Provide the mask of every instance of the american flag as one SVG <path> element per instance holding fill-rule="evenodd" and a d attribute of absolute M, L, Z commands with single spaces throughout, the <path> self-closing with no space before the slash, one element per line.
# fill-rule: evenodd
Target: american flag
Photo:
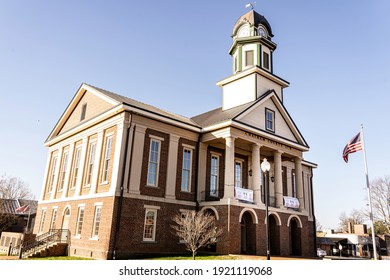
<path fill-rule="evenodd" d="M 354 137 L 353 137 L 345 147 L 343 151 L 343 157 L 345 162 L 347 163 L 348 161 L 348 156 L 351 152 L 352 153 L 359 151 L 363 149 L 363 147 L 361 139 L 361 134 L 360 132 Z"/>
<path fill-rule="evenodd" d="M 21 214 L 28 213 L 30 209 L 29 205 L 25 205 L 23 206 L 22 206 L 18 208 L 15 209 L 16 213 Z"/>

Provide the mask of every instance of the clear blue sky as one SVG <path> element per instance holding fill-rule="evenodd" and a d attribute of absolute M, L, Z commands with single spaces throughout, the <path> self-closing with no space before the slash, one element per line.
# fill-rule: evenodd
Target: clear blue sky
<path fill-rule="evenodd" d="M 48 149 L 42 145 L 81 83 L 85 82 L 185 116 L 190 117 L 221 106 L 221 90 L 214 83 L 232 74 L 231 59 L 228 53 L 231 42 L 231 31 L 236 20 L 247 11 L 244 0 L 182 1 L 65 1 L 20 1 L 0 1 L 0 125 L 0 173 L 18 177 L 28 183 L 38 199 L 40 195 Z M 390 32 L 390 2 L 385 0 L 356 1 L 258 0 L 255 10 L 267 17 L 272 27 L 278 47 L 274 56 L 274 73 L 290 82 L 290 87 L 285 90 L 285 105 L 312 149 L 304 158 L 318 164 L 314 179 L 315 205 L 317 218 L 324 227 L 337 227 L 340 213 L 364 208 L 366 195 L 363 156 L 362 152 L 352 154 L 348 165 L 343 162 L 341 155 L 344 145 L 360 130 L 360 123 L 364 124 L 370 179 L 390 174 L 389 124 Z"/>

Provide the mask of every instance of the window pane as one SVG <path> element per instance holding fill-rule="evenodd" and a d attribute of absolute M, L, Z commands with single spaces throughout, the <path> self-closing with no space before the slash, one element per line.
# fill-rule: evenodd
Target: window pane
<path fill-rule="evenodd" d="M 211 169 L 210 188 L 210 194 L 215 195 L 217 194 L 218 186 L 218 181 L 219 163 L 219 158 L 216 156 L 212 156 L 211 161 Z"/>
<path fill-rule="evenodd" d="M 100 227 L 101 210 L 101 209 L 100 205 L 99 207 L 96 207 L 95 214 L 94 225 L 94 229 L 93 236 L 98 236 Z"/>
<path fill-rule="evenodd" d="M 235 165 L 235 187 L 239 187 L 239 188 L 243 187 L 241 186 L 241 182 L 242 178 L 241 180 L 242 167 L 241 162 L 236 162 Z"/>
<path fill-rule="evenodd" d="M 155 219 L 156 213 L 153 211 L 147 210 L 145 217 L 144 232 L 144 236 L 143 238 L 147 240 L 154 240 Z"/>
<path fill-rule="evenodd" d="M 245 52 L 246 58 L 246 64 L 244 65 L 249 66 L 255 65 L 254 64 L 254 59 L 253 55 L 254 55 L 253 51 L 247 51 Z"/>
<path fill-rule="evenodd" d="M 270 67 L 269 62 L 269 54 L 265 52 L 263 52 L 263 67 L 267 69 L 271 68 Z"/>

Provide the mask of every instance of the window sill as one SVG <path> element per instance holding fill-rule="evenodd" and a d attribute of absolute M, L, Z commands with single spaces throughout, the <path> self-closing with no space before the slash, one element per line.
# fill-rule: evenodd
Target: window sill
<path fill-rule="evenodd" d="M 74 239 L 80 240 L 81 238 L 81 236 L 79 235 L 71 237 Z"/>
<path fill-rule="evenodd" d="M 89 240 L 94 241 L 98 241 L 99 240 L 98 236 L 94 237 L 89 238 Z"/>
<path fill-rule="evenodd" d="M 151 240 L 149 240 L 151 241 L 147 240 L 143 240 L 141 243 L 152 244 L 156 244 L 159 242 Z"/>

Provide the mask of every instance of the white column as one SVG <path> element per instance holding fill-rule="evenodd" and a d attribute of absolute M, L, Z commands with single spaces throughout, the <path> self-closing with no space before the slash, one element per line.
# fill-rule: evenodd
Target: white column
<path fill-rule="evenodd" d="M 199 148 L 199 154 L 198 175 L 198 189 L 197 200 L 199 201 L 203 201 L 205 200 L 206 192 L 206 178 L 207 168 L 206 170 L 207 162 L 207 149 L 208 145 L 204 143 L 200 143 Z"/>
<path fill-rule="evenodd" d="M 111 177 L 110 188 L 109 192 L 114 195 L 117 190 L 119 196 L 120 192 L 121 182 L 125 185 L 126 181 L 122 182 L 122 174 L 125 174 L 124 180 L 126 180 L 126 174 L 128 174 L 128 159 L 125 154 L 126 148 L 126 144 L 129 144 L 127 151 L 128 155 L 130 150 L 130 134 L 129 137 L 129 143 L 126 143 L 127 137 L 127 133 L 129 125 L 129 121 L 125 119 L 122 123 L 118 124 L 116 134 L 116 139 L 115 143 L 112 143 L 112 148 L 114 151 L 113 161 L 111 173 L 112 173 Z M 105 154 L 102 155 L 104 158 Z M 127 162 L 124 161 L 127 159 Z"/>
<path fill-rule="evenodd" d="M 299 201 L 300 205 L 300 210 L 304 209 L 304 205 L 303 188 L 302 168 L 302 158 L 298 157 L 296 157 L 294 161 L 295 161 L 295 173 L 296 181 L 297 193 L 297 197 Z"/>
<path fill-rule="evenodd" d="M 225 154 L 225 162 L 224 191 L 224 199 L 227 198 L 234 198 L 234 181 L 235 179 L 234 175 L 235 156 L 235 151 L 234 146 L 235 138 L 230 136 L 225 138 L 226 143 Z"/>
<path fill-rule="evenodd" d="M 166 190 L 166 198 L 171 199 L 175 199 L 176 184 L 177 166 L 178 149 L 179 141 L 180 137 L 176 135 L 172 134 L 170 134 L 169 150 L 168 159 L 167 175 Z"/>
<path fill-rule="evenodd" d="M 134 135 L 133 151 L 133 155 L 131 160 L 130 181 L 129 193 L 136 194 L 140 194 L 140 187 L 142 167 L 143 155 L 146 127 L 141 125 L 136 124 Z"/>
<path fill-rule="evenodd" d="M 276 203 L 276 207 L 280 208 L 283 204 L 283 190 L 282 171 L 282 163 L 281 158 L 282 152 L 278 151 L 274 151 L 274 166 L 275 192 Z"/>
<path fill-rule="evenodd" d="M 52 157 L 52 152 L 49 150 L 47 158 L 46 166 L 45 168 L 44 179 L 42 184 L 42 188 L 41 192 L 40 201 L 43 201 L 46 193 L 47 193 L 47 189 L 45 188 L 49 185 L 47 183 L 49 179 L 48 177 L 49 175 L 49 170 L 51 165 Z"/>
<path fill-rule="evenodd" d="M 252 168 L 251 166 L 252 174 L 251 178 L 252 184 L 252 189 L 254 193 L 254 203 L 257 204 L 261 204 L 261 180 L 260 176 L 261 172 L 260 159 L 260 151 L 261 145 L 260 145 L 256 143 L 252 145 Z"/>

